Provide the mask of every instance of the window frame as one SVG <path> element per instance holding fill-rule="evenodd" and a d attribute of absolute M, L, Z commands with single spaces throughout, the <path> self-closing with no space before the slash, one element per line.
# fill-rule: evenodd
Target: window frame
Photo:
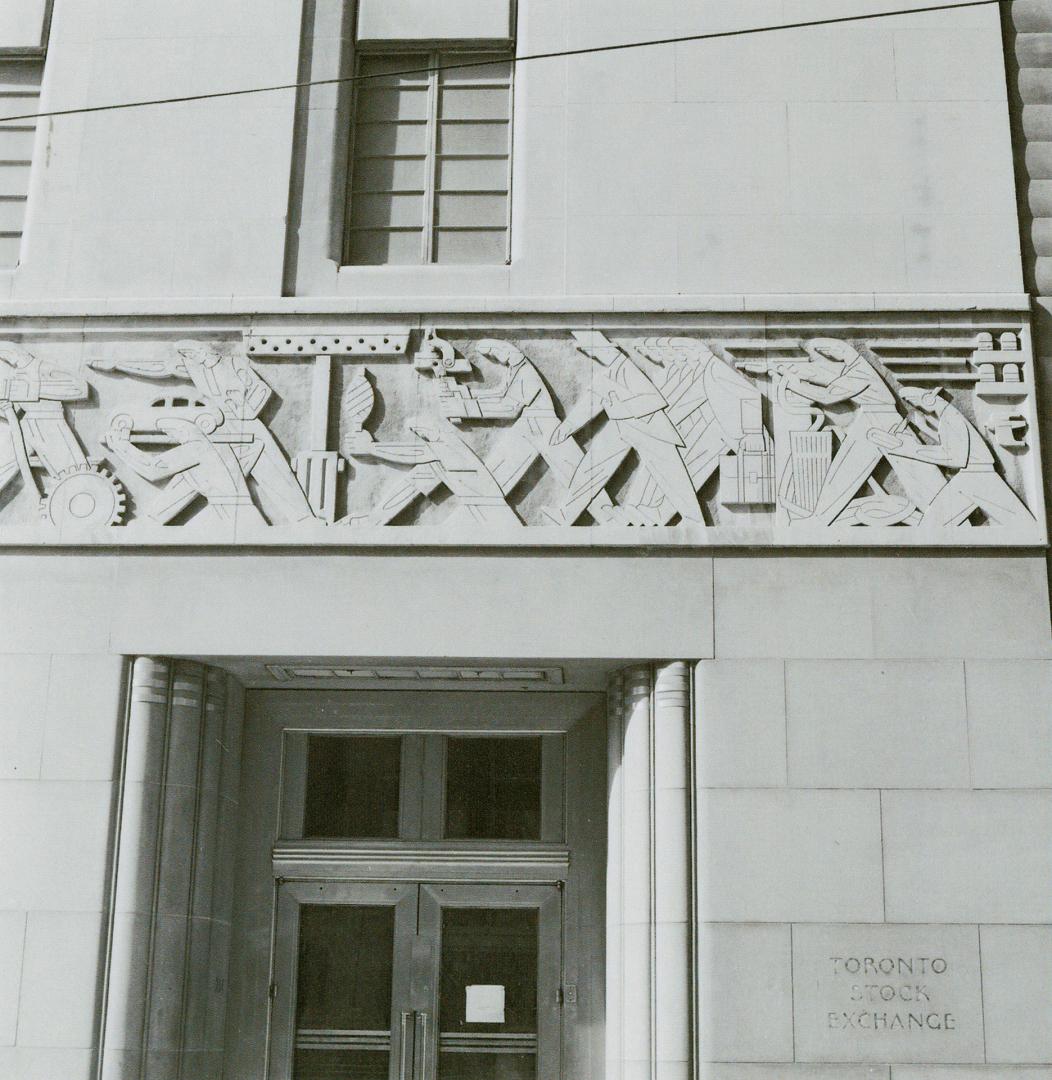
<path fill-rule="evenodd" d="M 391 845 L 419 842 L 513 846 L 565 842 L 565 814 L 566 738 L 563 732 L 542 731 L 514 732 L 467 730 L 422 730 L 409 724 L 385 729 L 358 727 L 335 731 L 330 728 L 285 730 L 284 737 L 279 836 L 299 843 L 348 846 L 384 844 Z M 304 836 L 309 738 L 316 735 L 353 737 L 383 734 L 402 737 L 399 802 L 398 837 L 309 838 Z M 446 813 L 448 739 L 453 737 L 474 738 L 540 738 L 540 836 L 533 840 L 475 839 L 450 838 L 445 835 Z"/>
<path fill-rule="evenodd" d="M 235 1076 L 267 1076 L 273 1003 L 276 919 L 280 895 L 293 883 L 317 890 L 352 882 L 393 886 L 405 884 L 556 886 L 563 896 L 563 959 L 565 980 L 582 988 L 577 1023 L 567 1027 L 563 1045 L 565 1076 L 600 1076 L 605 954 L 602 921 L 606 859 L 608 698 L 599 690 L 480 686 L 470 688 L 430 682 L 409 688 L 378 687 L 374 689 L 257 688 L 246 691 L 239 794 L 225 1069 Z M 376 733 L 407 726 L 434 732 L 563 735 L 566 740 L 565 840 L 561 843 L 514 841 L 304 841 L 284 837 L 279 824 L 288 732 L 315 731 L 331 734 L 354 730 Z"/>
<path fill-rule="evenodd" d="M 39 112 L 45 60 L 43 48 L 8 49 L 0 48 L 0 114 Z M 21 206 L 21 214 L 17 228 L 10 228 L 0 216 L 0 249 L 7 244 L 17 247 L 16 258 L 10 262 L 0 261 L 0 270 L 10 272 L 19 265 L 27 224 L 29 195 L 31 190 L 34 153 L 38 129 L 38 120 L 26 120 L 0 125 L 0 133 L 15 133 L 16 138 L 21 135 L 29 144 L 29 157 L 8 158 L 0 147 L 0 175 L 12 170 L 25 170 L 25 184 L 14 193 L 8 191 L 5 184 L 0 184 L 0 207 Z M 7 74 L 16 70 L 26 73 L 26 79 L 12 80 L 8 87 Z M 0 250 L 0 260 L 4 258 Z"/>
<path fill-rule="evenodd" d="M 408 46 L 404 44 L 381 47 L 355 45 L 353 65 L 354 81 L 344 125 L 346 137 L 346 156 L 343 169 L 340 268 L 395 267 L 402 269 L 436 266 L 449 267 L 499 267 L 511 264 L 515 109 L 515 66 L 513 45 L 499 46 L 482 42 L 445 42 Z M 368 82 L 357 80 L 364 64 L 379 57 L 420 56 L 420 70 L 427 68 L 427 109 L 424 157 L 424 188 L 421 194 L 423 210 L 420 257 L 418 261 L 372 263 L 351 261 L 352 233 L 364 231 L 412 231 L 408 227 L 355 225 L 352 211 L 355 194 L 398 194 L 397 188 L 382 192 L 369 189 L 354 191 L 356 151 L 360 124 L 358 117 L 361 92 Z M 508 106 L 506 120 L 475 120 L 470 123 L 505 123 L 507 128 L 507 152 L 502 155 L 479 153 L 442 154 L 439 150 L 439 130 L 443 121 L 441 115 L 442 77 L 442 59 L 460 55 L 508 65 L 507 82 L 483 79 L 471 85 L 476 89 L 506 89 Z M 438 232 L 497 231 L 497 226 L 439 226 L 438 221 L 438 202 L 440 194 L 501 195 L 505 200 L 503 225 L 504 243 L 503 260 L 488 262 L 438 262 L 435 258 Z M 439 189 L 436 179 L 441 158 L 464 160 L 505 160 L 505 189 Z M 376 155 L 377 160 L 396 160 L 400 155 Z"/>

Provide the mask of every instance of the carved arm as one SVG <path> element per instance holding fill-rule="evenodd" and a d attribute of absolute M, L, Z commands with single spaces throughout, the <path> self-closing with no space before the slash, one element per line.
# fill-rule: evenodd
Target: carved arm
<path fill-rule="evenodd" d="M 192 454 L 188 454 L 186 446 L 177 446 L 160 454 L 147 453 L 132 444 L 130 437 L 130 428 L 113 427 L 100 437 L 100 441 L 144 479 L 155 481 L 166 479 L 199 463 Z"/>
<path fill-rule="evenodd" d="M 348 452 L 354 456 L 369 457 L 398 464 L 416 465 L 434 462 L 439 459 L 426 443 L 363 443 L 360 448 L 348 448 Z"/>
<path fill-rule="evenodd" d="M 551 444 L 557 444 L 565 441 L 592 420 L 597 414 L 601 405 L 593 391 L 587 389 L 568 411 L 565 418 L 554 430 L 550 439 Z"/>
<path fill-rule="evenodd" d="M 853 399 L 865 389 L 866 385 L 863 381 L 854 379 L 837 379 L 827 385 L 798 375 L 789 377 L 786 381 L 787 387 L 816 404 L 825 405 L 839 404 Z"/>

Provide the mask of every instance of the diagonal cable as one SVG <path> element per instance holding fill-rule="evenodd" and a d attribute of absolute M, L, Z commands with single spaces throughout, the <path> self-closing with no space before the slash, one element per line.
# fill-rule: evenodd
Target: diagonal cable
<path fill-rule="evenodd" d="M 612 52 L 631 49 L 736 37 L 789 30 L 811 28 L 917 14 L 965 9 L 999 4 L 1002 0 L 965 0 L 958 2 L 859 14 L 673 37 L 523 55 L 511 58 L 513 64 L 537 60 Z M 94 106 L 89 106 L 0 117 L 0 123 L 22 120 L 34 120 L 51 117 L 85 114 L 225 98 L 264 93 L 427 73 L 433 71 L 459 70 L 493 65 L 493 58 L 487 60 L 464 62 L 445 65 L 307 81 Z"/>

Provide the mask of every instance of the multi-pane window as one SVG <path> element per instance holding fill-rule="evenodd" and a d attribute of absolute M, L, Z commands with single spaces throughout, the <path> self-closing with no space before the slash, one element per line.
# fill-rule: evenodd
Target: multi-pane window
<path fill-rule="evenodd" d="M 363 54 L 357 72 L 368 77 L 357 84 L 346 223 L 346 262 L 353 265 L 410 264 L 502 264 L 508 259 L 512 64 L 507 54 L 452 52 L 415 52 L 398 54 Z"/>
<path fill-rule="evenodd" d="M 422 835 L 428 839 L 534 841 L 555 838 L 561 830 L 563 736 L 517 735 L 504 736 L 313 734 L 307 736 L 306 771 L 303 793 L 302 835 L 311 839 L 410 839 Z"/>
<path fill-rule="evenodd" d="M 14 266 L 18 261 L 28 193 L 32 150 L 35 133 L 35 120 L 0 122 L 0 268 Z M 38 112 L 42 64 L 39 60 L 9 59 L 0 56 L 0 117 Z"/>

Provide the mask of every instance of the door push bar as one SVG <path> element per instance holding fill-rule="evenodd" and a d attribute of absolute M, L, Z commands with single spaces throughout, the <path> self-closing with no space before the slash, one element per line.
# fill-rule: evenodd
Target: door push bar
<path fill-rule="evenodd" d="M 429 1016 L 428 1012 L 403 1011 L 400 1016 L 400 1047 L 399 1080 L 428 1080 L 427 1063 Z M 413 1052 L 410 1056 L 408 1043 L 410 1023 L 413 1027 Z"/>

